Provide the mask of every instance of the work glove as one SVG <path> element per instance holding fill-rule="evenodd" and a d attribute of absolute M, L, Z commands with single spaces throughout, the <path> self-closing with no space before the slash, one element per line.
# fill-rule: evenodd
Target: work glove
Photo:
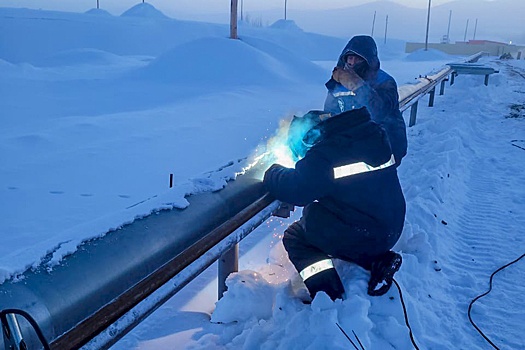
<path fill-rule="evenodd" d="M 285 167 L 279 164 L 272 164 L 265 172 L 263 180 L 263 183 L 267 186 L 271 186 L 276 180 L 277 182 L 277 178 L 279 171 Z"/>
<path fill-rule="evenodd" d="M 356 73 L 352 69 L 348 70 L 344 69 L 340 67 L 334 67 L 332 74 L 332 78 L 351 91 L 355 91 L 364 85 L 363 79 Z"/>

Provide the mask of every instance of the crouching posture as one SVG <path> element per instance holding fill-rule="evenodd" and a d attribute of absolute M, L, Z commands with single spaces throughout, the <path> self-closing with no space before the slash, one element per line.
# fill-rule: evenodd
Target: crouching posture
<path fill-rule="evenodd" d="M 405 203 L 388 137 L 384 129 L 372 120 L 366 108 L 347 111 L 321 121 L 316 127 L 319 137 L 293 169 L 274 164 L 265 172 L 264 183 L 271 194 L 281 201 L 304 207 L 301 219 L 288 227 L 284 234 L 283 242 L 290 259 L 301 276 L 313 298 L 318 291 L 324 291 L 334 300 L 343 296 L 344 290 L 342 283 L 334 267 L 332 259 L 336 258 L 356 263 L 369 270 L 386 269 L 399 269 L 400 256 L 390 251 L 399 238 L 403 228 L 405 213 Z"/>

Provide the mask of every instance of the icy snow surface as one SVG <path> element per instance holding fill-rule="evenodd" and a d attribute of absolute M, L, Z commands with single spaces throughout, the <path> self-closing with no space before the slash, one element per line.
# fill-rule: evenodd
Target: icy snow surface
<path fill-rule="evenodd" d="M 240 41 L 228 40 L 229 26 L 176 20 L 162 17 L 153 6 L 144 3 L 123 17 L 37 10 L 0 8 L 0 165 L 0 283 L 23 273 L 48 255 L 51 268 L 82 243 L 157 210 L 186 206 L 185 194 L 219 189 L 244 165 L 237 160 L 250 158 L 292 115 L 322 108 L 325 95 L 324 83 L 347 39 L 329 38 L 297 30 L 241 26 Z M 499 70 L 484 87 L 482 76 L 459 76 L 431 108 L 425 107 L 426 97 L 420 101 L 416 125 L 408 130 L 409 150 L 399 172 L 408 208 L 404 232 L 395 249 L 403 255 L 404 262 L 396 278 L 401 286 L 416 341 L 422 349 L 488 349 L 488 344 L 467 321 L 468 302 L 487 290 L 491 272 L 524 253 L 525 199 L 525 61 L 500 61 L 486 57 L 481 61 Z M 305 291 L 280 242 L 283 230 L 301 215 L 299 207 L 290 219 L 270 219 L 241 243 L 240 272 L 228 278 L 229 291 L 216 305 L 216 266 L 211 267 L 113 347 L 117 349 L 344 349 L 352 348 L 337 323 L 353 338 L 354 331 L 366 349 L 411 349 L 411 345 L 397 290 L 393 287 L 386 296 L 372 298 L 366 295 L 367 272 L 346 262 L 336 262 L 349 298 L 332 302 L 321 292 L 309 306 L 299 302 Z M 493 292 L 473 305 L 473 319 L 501 349 L 525 349 L 524 327 L 525 286 L 522 282 L 525 261 L 520 261 L 496 275 Z M 407 56 L 396 47 L 378 44 L 382 67 L 402 85 L 415 79 L 460 58 L 430 51 Z M 216 171 L 233 160 L 235 164 L 225 172 Z M 169 174 L 174 174 L 175 186 L 169 189 Z"/>

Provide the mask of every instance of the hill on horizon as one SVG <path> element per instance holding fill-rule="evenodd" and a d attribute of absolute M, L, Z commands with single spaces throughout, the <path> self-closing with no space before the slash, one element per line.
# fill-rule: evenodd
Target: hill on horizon
<path fill-rule="evenodd" d="M 372 34 L 378 42 L 385 39 L 385 29 L 387 39 L 393 38 L 408 41 L 415 41 L 424 42 L 426 33 L 427 9 L 410 8 L 391 1 L 381 0 L 359 5 L 333 10 L 296 10 L 292 9 L 288 11 L 288 19 L 292 20 L 305 31 L 327 35 L 347 38 L 357 34 Z M 488 2 L 476 0 L 459 0 L 440 5 L 431 7 L 431 13 L 429 35 L 429 42 L 439 42 L 443 36 L 447 34 L 450 11 L 452 11 L 450 30 L 450 36 L 451 42 L 473 39 L 480 39 L 525 44 L 525 28 L 522 23 L 525 12 L 525 2 L 510 0 L 497 0 Z M 271 23 L 283 16 L 281 10 L 247 12 L 252 18 L 260 17 L 264 23 Z"/>

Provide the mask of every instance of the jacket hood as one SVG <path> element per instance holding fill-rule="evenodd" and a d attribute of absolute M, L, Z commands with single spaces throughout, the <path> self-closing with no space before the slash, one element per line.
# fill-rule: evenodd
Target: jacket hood
<path fill-rule="evenodd" d="M 357 135 L 364 136 L 358 126 L 364 123 L 371 121 L 371 116 L 367 109 L 364 107 L 343 112 L 328 119 L 319 124 L 320 128 L 322 129 L 322 133 L 324 137 L 329 137 L 334 134 L 347 133 L 352 133 Z"/>
<path fill-rule="evenodd" d="M 379 61 L 376 43 L 372 37 L 364 35 L 360 35 L 352 37 L 340 54 L 337 64 L 337 67 L 344 68 L 347 55 L 351 53 L 362 57 L 367 62 L 368 67 L 362 74 L 358 72 L 358 73 L 363 79 L 368 80 L 373 79 L 378 73 L 380 69 L 380 61 Z M 339 84 L 331 77 L 328 82 L 325 84 L 326 88 L 330 91 L 336 88 Z"/>
<path fill-rule="evenodd" d="M 355 54 L 364 58 L 368 65 L 371 71 L 376 72 L 380 69 L 380 62 L 378 58 L 377 46 L 374 40 L 371 36 L 363 35 L 354 36 L 347 44 L 343 50 L 339 58 L 337 65 L 339 67 L 344 67 L 345 63 L 345 57 L 349 54 Z"/>

